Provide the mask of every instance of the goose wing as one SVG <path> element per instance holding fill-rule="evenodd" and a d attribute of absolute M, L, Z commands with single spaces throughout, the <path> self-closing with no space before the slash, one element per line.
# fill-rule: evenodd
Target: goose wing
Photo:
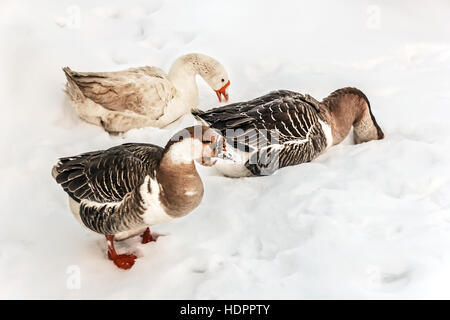
<path fill-rule="evenodd" d="M 282 144 L 288 141 L 301 140 L 309 138 L 308 134 L 317 121 L 318 108 L 309 97 L 298 93 L 286 90 L 278 90 L 249 101 L 232 104 L 217 108 L 204 112 L 196 111 L 194 116 L 206 123 L 211 127 L 218 130 L 227 138 L 227 142 L 232 143 L 238 147 L 243 147 L 245 151 L 255 149 L 274 144 Z"/>
<path fill-rule="evenodd" d="M 115 111 L 123 111 L 127 110 L 132 111 L 138 114 L 150 116 L 155 119 L 159 118 L 164 112 L 164 109 L 176 94 L 176 90 L 165 74 L 161 69 L 154 67 L 149 67 L 133 68 L 117 72 L 76 72 L 65 66 L 63 69 L 68 80 L 67 91 L 73 99 L 81 99 L 84 97 L 88 98 L 107 109 Z"/>
<path fill-rule="evenodd" d="M 251 154 L 248 160 L 244 164 L 247 169 L 254 175 L 271 175 L 277 170 L 281 168 L 311 161 L 326 148 L 326 141 L 323 135 L 318 134 L 309 139 L 285 142 L 281 144 L 273 144 L 259 149 Z M 318 126 L 315 130 L 320 130 Z"/>
<path fill-rule="evenodd" d="M 56 180 L 74 201 L 90 200 L 99 203 L 118 202 L 122 201 L 125 196 L 137 187 L 141 185 L 146 175 L 154 176 L 154 171 L 157 167 L 164 151 L 161 147 L 149 144 L 142 144 L 128 143 L 105 150 L 90 152 L 76 156 L 63 158 L 59 160 L 58 164 L 54 166 L 52 174 Z"/>

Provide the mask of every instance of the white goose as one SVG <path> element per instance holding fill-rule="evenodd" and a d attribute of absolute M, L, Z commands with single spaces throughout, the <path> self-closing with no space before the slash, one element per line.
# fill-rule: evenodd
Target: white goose
<path fill-rule="evenodd" d="M 203 54 L 193 53 L 182 56 L 175 61 L 167 76 L 161 68 L 147 66 L 115 72 L 76 72 L 67 67 L 63 68 L 67 79 L 66 92 L 75 110 L 81 119 L 93 124 L 101 126 L 108 132 L 124 132 L 133 128 L 150 127 L 164 127 L 198 106 L 198 90 L 196 82 L 196 75 L 200 75 L 216 93 L 220 101 L 228 101 L 227 89 L 230 84 L 228 75 L 224 67 L 216 60 Z"/>

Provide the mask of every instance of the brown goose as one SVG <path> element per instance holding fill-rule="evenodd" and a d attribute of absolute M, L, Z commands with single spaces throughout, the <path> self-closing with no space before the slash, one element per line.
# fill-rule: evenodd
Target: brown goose
<path fill-rule="evenodd" d="M 220 100 L 228 101 L 227 89 L 230 83 L 226 69 L 216 60 L 203 54 L 193 53 L 179 57 L 173 64 L 168 74 L 159 68 L 147 66 L 114 72 L 76 72 L 67 67 L 63 68 L 67 81 L 66 92 L 73 106 L 79 117 L 88 122 L 102 127 L 109 132 L 124 132 L 133 128 L 150 127 L 164 127 L 198 106 L 198 91 L 196 81 L 196 74 L 200 75 L 215 92 Z"/>
<path fill-rule="evenodd" d="M 344 140 L 353 125 L 354 130 L 355 144 L 376 139 L 381 139 L 385 136 L 377 123 L 371 109 L 369 101 L 363 92 L 355 88 L 346 87 L 335 91 L 321 102 L 316 100 L 310 96 L 286 90 L 275 91 L 250 101 L 232 104 L 210 110 L 205 112 L 197 111 L 193 113 L 197 118 L 211 127 L 220 131 L 227 141 L 227 153 L 223 155 L 226 159 L 218 161 L 216 167 L 226 175 L 236 177 L 254 175 L 268 175 L 280 168 L 311 161 L 329 147 L 337 144 Z"/>
<path fill-rule="evenodd" d="M 91 230 L 106 236 L 108 243 L 108 256 L 119 268 L 128 269 L 134 264 L 136 256 L 132 254 L 117 254 L 114 248 L 114 240 L 122 240 L 142 233 L 143 244 L 153 240 L 148 226 L 169 221 L 186 215 L 199 205 L 203 195 L 203 186 L 202 181 L 195 167 L 194 160 L 204 165 L 212 165 L 222 137 L 206 126 L 193 126 L 185 129 L 174 135 L 164 148 L 152 144 L 128 143 L 105 150 L 90 152 L 75 156 L 62 158 L 53 168 L 52 175 L 68 195 L 71 210 L 79 222 Z"/>

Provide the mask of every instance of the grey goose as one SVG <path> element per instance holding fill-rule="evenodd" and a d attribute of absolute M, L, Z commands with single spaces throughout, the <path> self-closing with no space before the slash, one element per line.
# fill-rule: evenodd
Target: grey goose
<path fill-rule="evenodd" d="M 384 133 L 378 125 L 372 112 L 369 100 L 363 92 L 355 88 L 347 87 L 335 91 L 320 102 L 309 95 L 286 90 L 278 90 L 249 101 L 231 104 L 209 110 L 204 112 L 198 111 L 193 112 L 194 116 L 203 123 L 219 131 L 226 138 L 227 148 L 227 153 L 222 155 L 224 159 L 217 162 L 216 167 L 224 174 L 232 177 L 270 175 L 280 168 L 311 161 L 328 148 L 343 141 L 353 126 L 355 143 L 360 143 L 376 139 L 384 139 Z"/>
<path fill-rule="evenodd" d="M 134 264 L 136 256 L 132 254 L 117 254 L 114 245 L 114 240 L 122 240 L 139 234 L 143 237 L 142 242 L 146 243 L 153 240 L 148 226 L 169 221 L 186 215 L 200 204 L 204 191 L 202 181 L 196 169 L 194 160 L 204 165 L 212 165 L 222 139 L 214 130 L 204 126 L 195 126 L 184 129 L 173 136 L 164 148 L 152 144 L 136 143 L 127 143 L 104 150 L 89 152 L 75 156 L 60 158 L 52 170 L 52 175 L 68 195 L 70 208 L 77 220 L 84 226 L 93 231 L 106 236 L 108 244 L 108 256 L 119 268 L 128 269 Z"/>

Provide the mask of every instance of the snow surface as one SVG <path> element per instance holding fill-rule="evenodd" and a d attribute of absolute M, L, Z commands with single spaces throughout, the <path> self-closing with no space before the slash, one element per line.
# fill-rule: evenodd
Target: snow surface
<path fill-rule="evenodd" d="M 0 298 L 177 298 L 306 298 L 450 298 L 450 119 L 450 3 L 446 1 L 346 1 L 240 1 L 98 1 L 12 1 L 0 2 L 1 43 L 0 70 L 1 123 L 0 192 Z M 131 131 L 121 137 L 111 137 L 100 128 L 81 122 L 65 101 L 63 65 L 82 71 L 118 70 L 133 66 L 153 65 L 168 69 L 176 57 L 189 52 L 201 52 L 215 57 L 227 67 L 231 81 L 231 103 L 253 98 L 275 89 L 288 89 L 310 94 L 320 99 L 339 87 L 356 86 L 367 94 L 378 122 L 387 136 L 386 140 L 354 145 L 348 139 L 311 163 L 283 169 L 269 177 L 233 179 L 223 177 L 213 168 L 199 168 L 206 190 L 204 201 L 195 211 L 180 220 L 153 227 L 153 232 L 161 234 L 156 243 L 141 245 L 138 237 L 117 245 L 121 251 L 136 251 L 140 257 L 131 271 L 118 270 L 105 256 L 106 244 L 103 238 L 80 227 L 69 211 L 67 196 L 53 180 L 50 171 L 57 158 L 128 142 L 149 142 L 163 145 L 175 130 L 194 123 L 190 114 L 165 130 L 149 128 Z M 199 78 L 200 108 L 207 109 L 218 105 L 214 92 Z"/>

